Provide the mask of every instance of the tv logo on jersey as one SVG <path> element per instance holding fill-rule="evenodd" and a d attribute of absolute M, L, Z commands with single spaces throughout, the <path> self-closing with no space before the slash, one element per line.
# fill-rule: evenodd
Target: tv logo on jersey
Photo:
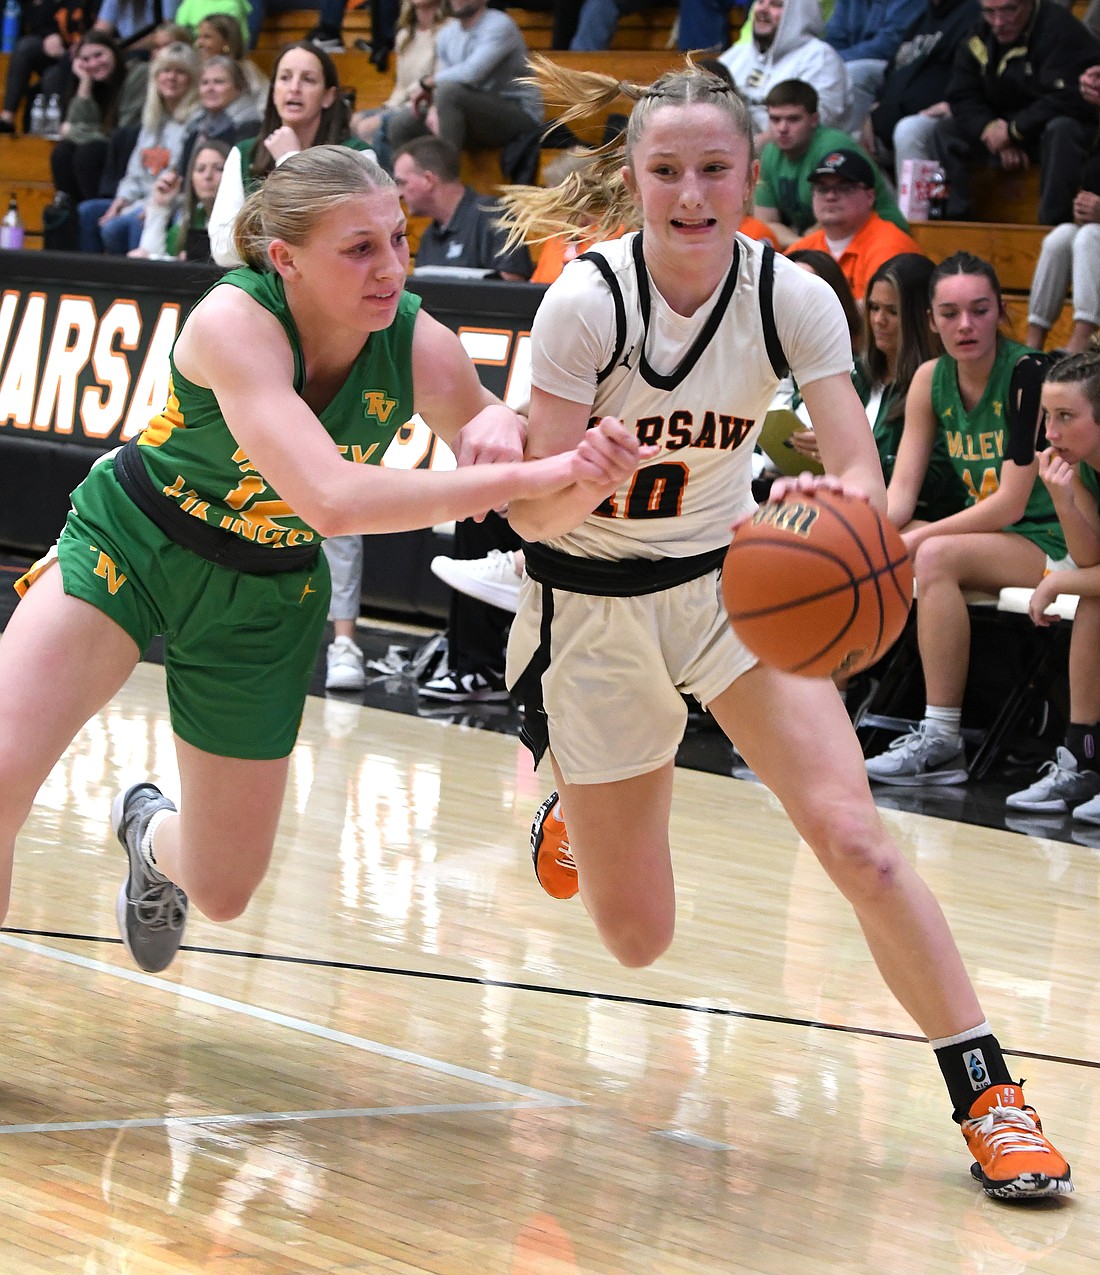
<path fill-rule="evenodd" d="M 990 1081 L 988 1070 L 981 1049 L 974 1049 L 964 1053 L 963 1059 L 972 1087 L 976 1092 L 988 1088 Z"/>

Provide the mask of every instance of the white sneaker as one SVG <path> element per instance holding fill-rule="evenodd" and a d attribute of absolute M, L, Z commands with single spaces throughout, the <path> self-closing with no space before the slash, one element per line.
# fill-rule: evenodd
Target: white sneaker
<path fill-rule="evenodd" d="M 344 636 L 337 636 L 329 646 L 327 652 L 326 690 L 362 690 L 366 682 L 363 653 L 354 640 Z"/>
<path fill-rule="evenodd" d="M 866 760 L 866 769 L 870 781 L 900 786 L 953 785 L 965 783 L 968 777 L 964 748 L 960 738 L 952 739 L 926 731 L 923 721 L 907 734 L 894 740 L 884 753 Z"/>
<path fill-rule="evenodd" d="M 431 571 L 453 589 L 512 613 L 517 612 L 521 579 L 515 572 L 512 553 L 507 551 L 493 550 L 483 559 L 456 559 L 445 556 L 435 556 L 430 565 Z"/>
<path fill-rule="evenodd" d="M 1027 788 L 1011 795 L 1006 800 L 1006 806 L 1011 809 L 1043 813 L 1064 813 L 1100 795 L 1100 774 L 1094 771 L 1078 769 L 1077 760 L 1069 749 L 1059 745 L 1056 751 L 1055 760 L 1045 763 L 1037 780 Z"/>
<path fill-rule="evenodd" d="M 1100 825 L 1100 794 L 1082 804 L 1075 806 L 1072 810 L 1072 820 L 1082 822 L 1094 825 Z"/>

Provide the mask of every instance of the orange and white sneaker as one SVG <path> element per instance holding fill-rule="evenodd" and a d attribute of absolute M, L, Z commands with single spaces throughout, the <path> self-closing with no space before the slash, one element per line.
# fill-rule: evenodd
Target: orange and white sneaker
<path fill-rule="evenodd" d="M 989 1196 L 1007 1200 L 1027 1200 L 1072 1193 L 1070 1166 L 1043 1134 L 1041 1122 L 1034 1108 L 1025 1105 L 1021 1087 L 1012 1083 L 990 1087 L 981 1093 L 972 1106 L 969 1118 L 962 1122 L 962 1130 L 969 1149 L 976 1159 L 970 1170 Z"/>
<path fill-rule="evenodd" d="M 554 898 L 563 900 L 571 898 L 578 892 L 579 887 L 577 867 L 570 850 L 568 833 L 561 815 L 558 794 L 555 790 L 541 804 L 533 821 L 531 835 L 531 852 L 536 876 L 543 889 Z"/>

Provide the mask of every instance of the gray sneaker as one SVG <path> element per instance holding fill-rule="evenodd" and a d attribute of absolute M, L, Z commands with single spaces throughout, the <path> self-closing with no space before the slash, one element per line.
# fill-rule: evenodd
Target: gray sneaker
<path fill-rule="evenodd" d="M 127 853 L 130 868 L 116 901 L 116 916 L 124 944 L 138 966 L 150 973 L 162 971 L 171 963 L 181 945 L 189 902 L 185 893 L 152 866 L 141 851 L 140 844 L 152 815 L 161 810 L 175 811 L 176 806 L 151 783 L 140 783 L 120 792 L 114 800 L 111 818 L 112 827 Z"/>
<path fill-rule="evenodd" d="M 884 753 L 865 761 L 868 778 L 873 782 L 905 787 L 929 785 L 956 785 L 966 783 L 968 776 L 964 747 L 961 741 L 926 732 L 923 721 L 905 735 L 894 740 Z"/>
<path fill-rule="evenodd" d="M 1100 826 L 1100 794 L 1082 804 L 1075 806 L 1072 810 L 1072 820 Z"/>
<path fill-rule="evenodd" d="M 1044 764 L 1036 781 L 1027 788 L 1011 795 L 1006 800 L 1006 806 L 1011 809 L 1043 813 L 1066 813 L 1100 794 L 1100 774 L 1090 770 L 1078 770 L 1076 757 L 1065 746 L 1058 746 L 1054 760 Z"/>

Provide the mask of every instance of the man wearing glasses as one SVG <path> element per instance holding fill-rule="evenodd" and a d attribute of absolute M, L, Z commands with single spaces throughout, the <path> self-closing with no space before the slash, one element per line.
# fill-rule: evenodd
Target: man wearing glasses
<path fill-rule="evenodd" d="M 1076 17 L 1046 0 L 981 0 L 979 24 L 957 50 L 947 93 L 952 115 L 937 122 L 933 144 L 949 184 L 948 219 L 965 220 L 971 217 L 969 169 L 972 164 L 982 160 L 1007 172 L 1039 164 L 1040 192 L 1037 221 L 1051 225 L 1070 220 L 1079 171 L 1097 128 L 1097 110 L 1082 99 L 1077 82 L 1086 67 L 1100 62 L 1100 45 Z"/>
<path fill-rule="evenodd" d="M 793 243 L 787 253 L 807 249 L 827 252 L 837 261 L 858 303 L 863 303 L 870 278 L 885 261 L 899 253 L 920 253 L 920 247 L 907 233 L 875 212 L 875 175 L 870 161 L 856 150 L 841 148 L 826 155 L 809 176 L 813 189 L 813 211 L 818 227 Z"/>

